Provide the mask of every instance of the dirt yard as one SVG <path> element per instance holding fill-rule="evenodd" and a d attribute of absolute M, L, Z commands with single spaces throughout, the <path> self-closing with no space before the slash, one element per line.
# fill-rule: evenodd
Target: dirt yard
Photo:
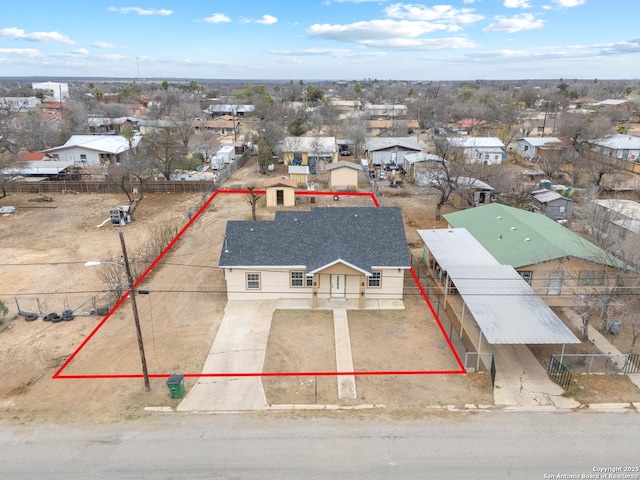
<path fill-rule="evenodd" d="M 138 288 L 149 293 L 136 296 L 151 379 L 151 392 L 146 392 L 141 379 L 51 379 L 56 371 L 103 319 L 88 312 L 106 304 L 107 294 L 96 269 L 83 266 L 90 260 L 118 260 L 121 251 L 118 233 L 123 232 L 130 252 L 147 239 L 154 227 L 171 222 L 184 226 L 206 199 L 200 194 L 147 195 L 131 224 L 121 228 L 108 225 L 98 228 L 112 207 L 124 203 L 123 196 L 54 194 L 51 202 L 32 202 L 35 195 L 9 195 L 0 204 L 16 206 L 16 214 L 0 217 L 0 240 L 4 249 L 0 279 L 0 297 L 10 308 L 9 318 L 0 327 L 0 418 L 22 421 L 105 423 L 147 415 L 144 406 L 176 406 L 180 401 L 170 399 L 164 377 L 153 377 L 173 372 L 200 372 L 223 315 L 226 295 L 224 281 L 217 265 L 227 219 L 250 219 L 250 206 L 242 196 L 222 195 L 214 200 Z M 412 294 L 405 297 L 406 310 L 379 312 L 349 311 L 355 369 L 360 371 L 391 370 L 442 370 L 459 368 L 420 296 Z M 397 415 L 419 416 L 431 405 L 493 404 L 488 374 L 461 375 L 363 375 L 356 378 L 357 399 L 349 402 L 383 404 Z M 335 371 L 331 312 L 322 311 L 303 312 L 279 311 L 274 316 L 264 371 Z M 66 375 L 116 375 L 139 374 L 141 370 L 131 307 L 128 299 L 92 338 L 62 373 Z M 410 185 L 403 189 L 384 189 L 378 201 L 384 206 L 402 206 L 409 246 L 418 254 L 422 244 L 417 229 L 447 226 L 434 220 L 434 197 Z M 336 377 L 304 377 L 264 378 L 268 403 L 346 403 L 337 399 Z M 71 308 L 77 315 L 74 321 L 55 323 L 15 318 L 18 303 L 22 311 L 44 314 Z M 224 188 L 234 189 L 265 180 L 252 161 L 230 178 Z M 371 206 L 368 198 L 341 198 L 338 205 Z M 258 206 L 259 219 L 272 219 L 275 212 L 265 207 L 263 198 Z M 332 197 L 316 197 L 316 206 L 336 204 Z M 312 200 L 303 197 L 296 208 L 308 209 Z M 326 174 L 313 179 L 321 186 L 327 183 Z M 284 167 L 278 165 L 271 176 L 284 175 Z M 184 383 L 187 391 L 197 379 L 187 378 Z M 453 210 L 446 205 L 442 213 Z"/>

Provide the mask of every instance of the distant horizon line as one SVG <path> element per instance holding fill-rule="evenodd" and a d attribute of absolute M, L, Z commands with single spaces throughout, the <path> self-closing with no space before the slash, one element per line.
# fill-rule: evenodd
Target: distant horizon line
<path fill-rule="evenodd" d="M 541 82 L 574 81 L 588 82 L 601 81 L 639 81 L 640 78 L 577 78 L 568 80 L 564 77 L 554 78 L 531 78 L 509 79 L 489 79 L 483 78 L 459 80 L 428 80 L 388 79 L 366 78 L 345 80 L 347 79 L 293 79 L 289 78 L 275 79 L 243 78 L 209 78 L 187 77 L 143 77 L 125 76 L 121 77 L 99 76 L 60 76 L 24 75 L 22 76 L 0 76 L 0 82 L 6 81 L 33 80 L 41 81 L 45 79 L 49 81 L 120 81 L 173 82 L 182 82 L 199 81 L 211 83 L 227 83 L 250 82 L 273 83 L 286 83 L 302 81 L 306 83 L 313 82 L 333 82 L 337 83 L 344 82 L 349 83 L 356 82 L 394 82 L 427 83 L 439 82 L 446 83 L 491 82 L 532 82 L 537 81 Z"/>

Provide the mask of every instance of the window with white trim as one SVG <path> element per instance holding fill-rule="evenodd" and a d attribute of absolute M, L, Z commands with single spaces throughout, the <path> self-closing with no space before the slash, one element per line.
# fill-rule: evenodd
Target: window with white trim
<path fill-rule="evenodd" d="M 368 277 L 368 287 L 371 288 L 381 287 L 381 272 L 379 271 L 374 271 L 371 276 Z"/>
<path fill-rule="evenodd" d="M 247 289 L 259 289 L 261 288 L 260 283 L 260 273 L 247 273 L 246 276 Z"/>
<path fill-rule="evenodd" d="M 303 287 L 305 283 L 304 284 L 304 279 L 305 275 L 303 271 L 294 271 L 290 272 L 290 286 L 293 287 Z"/>
<path fill-rule="evenodd" d="M 312 287 L 313 285 L 313 276 L 307 276 L 306 279 L 306 286 L 308 287 Z"/>

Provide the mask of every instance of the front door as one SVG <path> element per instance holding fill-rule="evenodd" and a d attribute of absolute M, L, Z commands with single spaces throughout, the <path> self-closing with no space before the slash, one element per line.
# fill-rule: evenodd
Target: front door
<path fill-rule="evenodd" d="M 284 205 L 284 190 L 276 190 L 276 199 L 277 205 Z"/>
<path fill-rule="evenodd" d="M 337 275 L 331 274 L 331 297 L 345 297 L 345 285 L 346 275 Z"/>

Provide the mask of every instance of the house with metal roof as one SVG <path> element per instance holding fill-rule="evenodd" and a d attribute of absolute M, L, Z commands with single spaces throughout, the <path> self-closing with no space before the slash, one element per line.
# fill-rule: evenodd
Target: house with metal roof
<path fill-rule="evenodd" d="M 388 165 L 396 165 L 401 166 L 402 158 L 406 155 L 412 153 L 419 153 L 423 151 L 419 145 L 417 137 L 367 137 L 365 140 L 365 155 L 369 160 L 369 165 L 375 167 L 380 167 L 384 168 Z"/>
<path fill-rule="evenodd" d="M 534 159 L 541 156 L 549 156 L 555 153 L 560 154 L 566 146 L 558 137 L 522 137 L 517 139 L 516 144 L 516 153 L 520 156 L 527 159 Z"/>
<path fill-rule="evenodd" d="M 309 300 L 313 308 L 317 308 L 318 300 L 345 301 L 349 299 L 358 300 L 359 308 L 364 308 L 365 301 L 402 299 L 405 270 L 410 269 L 410 258 L 401 211 L 398 207 L 333 207 L 329 208 L 313 208 L 309 211 L 278 211 L 273 221 L 228 221 L 218 267 L 224 269 L 228 300 L 259 299 L 298 299 Z"/>
<path fill-rule="evenodd" d="M 505 146 L 501 140 L 496 137 L 447 137 L 447 141 L 451 147 L 460 149 L 467 163 L 479 163 L 489 165 L 500 164 L 506 154 L 504 150 Z"/>
<path fill-rule="evenodd" d="M 98 166 L 107 165 L 113 163 L 118 163 L 124 154 L 131 146 L 135 147 L 138 143 L 140 139 L 139 135 L 134 136 L 131 145 L 128 139 L 119 135 L 72 135 L 64 145 L 44 150 L 42 151 L 55 159 L 68 161 L 82 167 L 89 166 Z"/>
<path fill-rule="evenodd" d="M 443 215 L 451 227 L 467 229 L 480 244 L 502 265 L 508 265 L 516 269 L 523 278 L 551 305 L 571 305 L 576 303 L 576 297 L 580 295 L 600 293 L 615 283 L 618 269 L 627 268 L 620 260 L 547 216 L 499 204 L 494 203 L 475 208 Z"/>
<path fill-rule="evenodd" d="M 304 165 L 310 168 L 320 168 L 319 162 L 325 165 L 336 161 L 338 156 L 338 147 L 335 137 L 292 137 L 285 137 L 279 146 L 282 153 L 285 166 L 290 164 L 297 165 Z"/>
<path fill-rule="evenodd" d="M 466 324 L 475 321 L 480 329 L 481 336 L 476 346 L 481 347 L 483 335 L 488 343 L 495 345 L 581 343 L 578 339 L 513 267 L 501 264 L 464 228 L 417 230 L 425 244 L 424 259 L 434 274 L 434 279 L 445 292 L 444 300 L 449 313 L 459 302 L 450 302 L 451 296 L 459 296 L 462 300 L 462 308 L 455 312 L 459 317 L 461 337 Z"/>
<path fill-rule="evenodd" d="M 531 192 L 531 204 L 535 212 L 540 213 L 554 220 L 567 220 L 571 218 L 573 206 L 573 200 L 562 195 L 558 192 L 546 189 L 541 189 Z"/>
<path fill-rule="evenodd" d="M 599 154 L 605 157 L 634 162 L 639 162 L 640 150 L 640 137 L 626 134 L 614 134 L 601 139 L 592 141 L 590 151 L 594 153 Z"/>

